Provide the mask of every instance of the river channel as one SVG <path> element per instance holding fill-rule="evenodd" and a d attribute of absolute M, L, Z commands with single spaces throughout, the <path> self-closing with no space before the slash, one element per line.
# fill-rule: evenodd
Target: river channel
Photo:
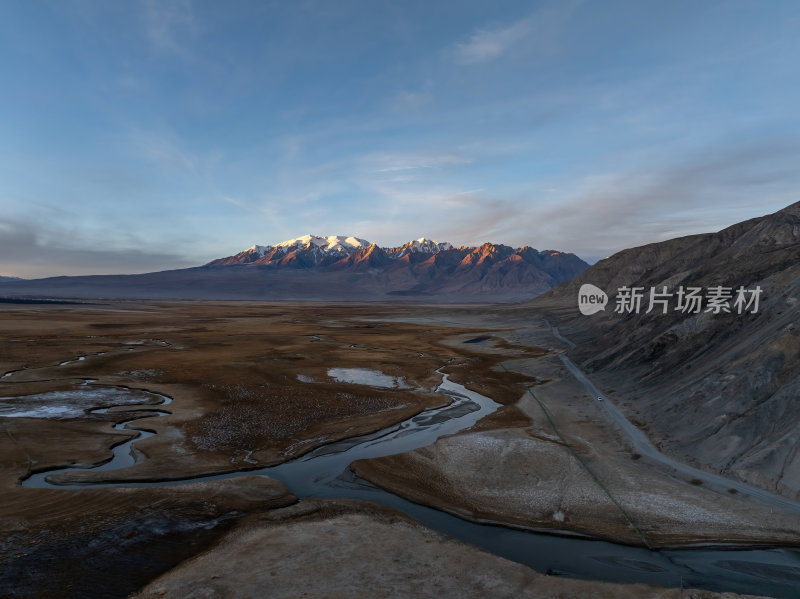
<path fill-rule="evenodd" d="M 459 385 L 445 376 L 435 391 L 450 396 L 446 405 L 429 409 L 409 419 L 371 434 L 338 441 L 320 447 L 302 456 L 272 467 L 160 482 L 136 482 L 53 484 L 47 480 L 51 475 L 79 470 L 116 470 L 128 467 L 144 459 L 135 447 L 135 443 L 155 434 L 144 429 L 146 419 L 169 414 L 153 405 L 145 406 L 150 411 L 143 414 L 140 406 L 124 405 L 127 410 L 138 410 L 131 418 L 117 424 L 114 428 L 137 431 L 138 436 L 113 448 L 113 459 L 95 468 L 66 468 L 34 474 L 22 481 L 23 486 L 32 488 L 81 489 L 116 485 L 133 486 L 163 486 L 257 474 L 281 480 L 298 498 L 350 498 L 375 502 L 400 510 L 430 528 L 484 549 L 494 554 L 529 566 L 541 572 L 571 577 L 621 582 L 641 582 L 673 587 L 679 586 L 765 595 L 787 599 L 800 597 L 800 549 L 696 549 L 655 551 L 573 536 L 561 536 L 511 528 L 497 524 L 470 522 L 442 511 L 410 502 L 356 477 L 348 467 L 353 461 L 396 454 L 427 446 L 441 437 L 470 428 L 481 418 L 497 410 L 501 406 L 489 398 Z M 96 412 L 119 411 L 120 408 L 108 407 L 90 410 Z M 169 397 L 153 394 L 161 399 L 160 407 L 169 403 Z"/>

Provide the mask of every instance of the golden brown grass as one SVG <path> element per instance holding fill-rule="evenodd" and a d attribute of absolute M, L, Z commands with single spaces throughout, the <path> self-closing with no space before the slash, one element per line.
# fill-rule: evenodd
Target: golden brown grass
<path fill-rule="evenodd" d="M 141 425 L 159 434 L 136 445 L 147 459 L 132 468 L 105 476 L 122 479 L 167 479 L 262 466 L 294 457 L 330 441 L 373 431 L 403 419 L 446 399 L 430 391 L 441 380 L 436 370 L 442 367 L 458 381 L 507 405 L 520 397 L 525 377 L 500 371 L 496 361 L 517 349 L 500 342 L 496 355 L 485 353 L 487 348 L 460 343 L 475 332 L 444 325 L 418 325 L 389 319 L 412 315 L 415 308 L 380 305 L 349 305 L 179 302 L 167 303 L 127 303 L 100 305 L 3 305 L 0 309 L 0 372 L 22 369 L 0 381 L 0 396 L 11 397 L 75 387 L 87 378 L 97 379 L 96 385 L 121 385 L 163 393 L 173 398 L 169 416 L 141 421 Z M 111 430 L 111 425 L 125 416 L 108 414 L 69 420 L 18 419 L 0 418 L 1 488 L 8 493 L 3 512 L 9 516 L 25 504 L 25 513 L 35 513 L 28 501 L 37 492 L 19 488 L 18 480 L 28 472 L 77 463 L 98 463 L 110 457 L 109 447 L 131 435 Z M 404 379 L 411 389 L 386 389 L 336 382 L 326 375 L 329 367 L 371 368 Z M 495 416 L 506 425 L 523 425 L 526 420 L 514 409 Z M 85 360 L 61 366 L 61 362 L 85 355 Z"/>

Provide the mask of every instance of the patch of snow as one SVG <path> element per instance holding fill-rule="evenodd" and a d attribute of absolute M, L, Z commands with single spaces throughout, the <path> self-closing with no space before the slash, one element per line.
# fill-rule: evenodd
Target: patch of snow
<path fill-rule="evenodd" d="M 64 366 L 73 363 L 81 361 L 84 361 L 86 358 L 86 356 L 79 356 L 78 358 L 71 360 L 64 361 L 59 363 L 59 366 Z"/>
<path fill-rule="evenodd" d="M 263 246 L 259 245 L 253 245 L 244 251 L 250 253 L 254 253 L 260 256 L 264 256 L 268 252 L 274 248 L 270 245 Z"/>
<path fill-rule="evenodd" d="M 22 409 L 15 411 L 4 411 L 10 408 L 0 408 L 0 417 L 17 418 L 67 418 L 82 415 L 82 411 L 77 413 L 71 406 L 39 406 L 27 409 Z"/>
<path fill-rule="evenodd" d="M 275 245 L 254 245 L 240 253 L 253 253 L 261 258 L 274 249 L 280 250 L 279 254 L 285 254 L 294 249 L 315 251 L 328 255 L 348 255 L 371 246 L 372 242 L 358 237 L 337 235 L 329 236 L 307 235 L 283 241 Z M 435 254 L 455 247 L 448 242 L 440 242 L 422 237 L 395 248 L 382 248 L 395 258 L 400 258 L 408 253 L 419 252 L 429 254 Z"/>
<path fill-rule="evenodd" d="M 434 254 L 454 248 L 449 242 L 440 242 L 422 237 L 395 248 L 385 248 L 394 257 L 399 258 L 407 254 L 417 252 L 429 254 Z"/>
<path fill-rule="evenodd" d="M 0 397 L 0 417 L 13 418 L 71 418 L 86 417 L 89 409 L 104 405 L 129 405 L 133 404 L 152 405 L 157 395 L 145 392 L 119 388 L 105 387 L 89 387 L 85 386 L 79 389 L 59 391 L 54 391 L 31 395 L 14 397 Z"/>
<path fill-rule="evenodd" d="M 404 377 L 395 377 L 384 374 L 377 370 L 361 368 L 330 368 L 327 372 L 328 376 L 339 382 L 343 382 L 352 383 L 384 388 L 408 389 L 412 387 L 406 383 Z"/>
<path fill-rule="evenodd" d="M 274 247 L 281 248 L 309 248 L 313 247 L 321 249 L 324 253 L 351 253 L 355 251 L 369 247 L 372 243 L 366 240 L 350 236 L 329 236 L 325 237 L 312 235 L 305 235 L 297 238 L 281 242 Z"/>

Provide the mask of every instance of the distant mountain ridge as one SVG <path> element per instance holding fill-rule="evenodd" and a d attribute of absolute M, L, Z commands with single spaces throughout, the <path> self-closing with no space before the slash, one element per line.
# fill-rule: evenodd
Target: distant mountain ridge
<path fill-rule="evenodd" d="M 306 235 L 272 245 L 254 245 L 234 255 L 212 261 L 199 267 L 138 275 L 111 275 L 80 277 L 61 277 L 3 284 L 4 294 L 84 298 L 181 299 L 300 300 L 351 301 L 511 302 L 528 300 L 562 282 L 569 280 L 587 268 L 588 264 L 573 254 L 553 250 L 539 251 L 529 247 L 515 248 L 500 244 L 486 243 L 480 246 L 455 248 L 449 243 L 420 238 L 397 247 L 383 248 L 359 237 Z"/>
<path fill-rule="evenodd" d="M 401 246 L 393 248 L 383 248 L 389 255 L 396 258 L 400 258 L 409 253 L 413 253 L 418 252 L 424 254 L 434 254 L 443 251 L 453 249 L 453 246 L 448 242 L 438 242 L 424 238 L 415 239 Z"/>
<path fill-rule="evenodd" d="M 410 253 L 433 254 L 453 248 L 452 244 L 445 242 L 437 242 L 423 237 L 392 248 L 379 248 L 376 244 L 357 237 L 335 236 L 318 236 L 309 234 L 273 245 L 254 245 L 232 256 L 211 261 L 206 266 L 213 266 L 237 264 L 251 264 L 305 267 L 330 265 L 357 253 L 385 253 L 387 258 L 392 259 L 400 258 Z M 373 245 L 377 249 L 371 249 Z"/>
<path fill-rule="evenodd" d="M 386 294 L 396 296 L 437 296 L 453 294 L 463 298 L 495 294 L 499 296 L 532 297 L 576 276 L 589 265 L 573 254 L 551 250 L 539 251 L 529 247 L 515 248 L 501 244 L 488 243 L 478 246 L 455 247 L 448 242 L 439 242 L 422 237 L 397 247 L 383 248 L 359 237 L 306 235 L 273 245 L 255 245 L 237 254 L 209 262 L 205 267 L 236 266 L 261 267 L 271 269 L 301 269 L 316 272 L 368 272 L 381 281 Z"/>

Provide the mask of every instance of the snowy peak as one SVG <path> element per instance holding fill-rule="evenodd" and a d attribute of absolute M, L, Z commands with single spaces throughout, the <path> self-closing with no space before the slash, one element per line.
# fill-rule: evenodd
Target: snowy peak
<path fill-rule="evenodd" d="M 238 254 L 210 262 L 207 266 L 248 265 L 267 268 L 314 269 L 320 272 L 329 270 L 342 271 L 348 269 L 354 272 L 397 272 L 398 277 L 408 277 L 407 269 L 425 271 L 430 280 L 453 276 L 459 273 L 482 280 L 493 269 L 498 271 L 497 277 L 505 277 L 503 285 L 518 285 L 529 279 L 537 281 L 536 285 L 560 282 L 581 271 L 586 267 L 585 263 L 574 255 L 550 250 L 541 252 L 527 246 L 517 249 L 501 244 L 485 243 L 479 246 L 453 248 L 452 244 L 422 237 L 393 248 L 382 248 L 366 240 L 351 236 L 318 236 L 309 234 L 272 245 L 254 245 Z M 508 280 L 506 269 L 516 269 L 513 283 Z"/>
<path fill-rule="evenodd" d="M 400 258 L 408 254 L 413 253 L 436 254 L 442 251 L 449 250 L 453 248 L 452 244 L 445 242 L 439 242 L 422 237 L 418 239 L 410 241 L 403 245 L 395 248 L 385 248 L 385 251 L 394 258 Z"/>
<path fill-rule="evenodd" d="M 319 236 L 310 234 L 281 242 L 275 245 L 254 245 L 235 255 L 210 262 L 209 265 L 224 265 L 253 263 L 258 264 L 275 264 L 303 266 L 322 264 L 326 265 L 336 261 L 367 250 L 376 244 L 358 237 L 337 235 L 333 236 Z M 409 254 L 418 253 L 432 255 L 454 248 L 451 243 L 439 242 L 423 237 L 394 248 L 379 248 L 389 259 L 397 259 Z"/>
<path fill-rule="evenodd" d="M 269 245 L 266 246 L 254 245 L 249 248 L 243 252 L 255 254 L 262 256 L 269 252 L 274 247 Z"/>
<path fill-rule="evenodd" d="M 365 250 L 374 244 L 366 240 L 350 236 L 318 236 L 309 234 L 297 238 L 284 241 L 274 245 L 254 245 L 235 255 L 213 261 L 207 264 L 213 266 L 241 264 L 277 265 L 297 267 L 301 268 L 319 265 L 327 265 L 358 252 Z"/>
<path fill-rule="evenodd" d="M 368 247 L 373 244 L 366 240 L 350 236 L 329 236 L 325 237 L 312 235 L 311 234 L 278 243 L 275 247 L 280 248 L 286 248 L 309 249 L 317 248 L 325 253 L 348 254 Z"/>
<path fill-rule="evenodd" d="M 413 248 L 417 251 L 429 251 L 435 253 L 443 250 L 450 249 L 454 246 L 448 242 L 439 242 L 423 237 L 409 242 L 404 246 Z"/>

